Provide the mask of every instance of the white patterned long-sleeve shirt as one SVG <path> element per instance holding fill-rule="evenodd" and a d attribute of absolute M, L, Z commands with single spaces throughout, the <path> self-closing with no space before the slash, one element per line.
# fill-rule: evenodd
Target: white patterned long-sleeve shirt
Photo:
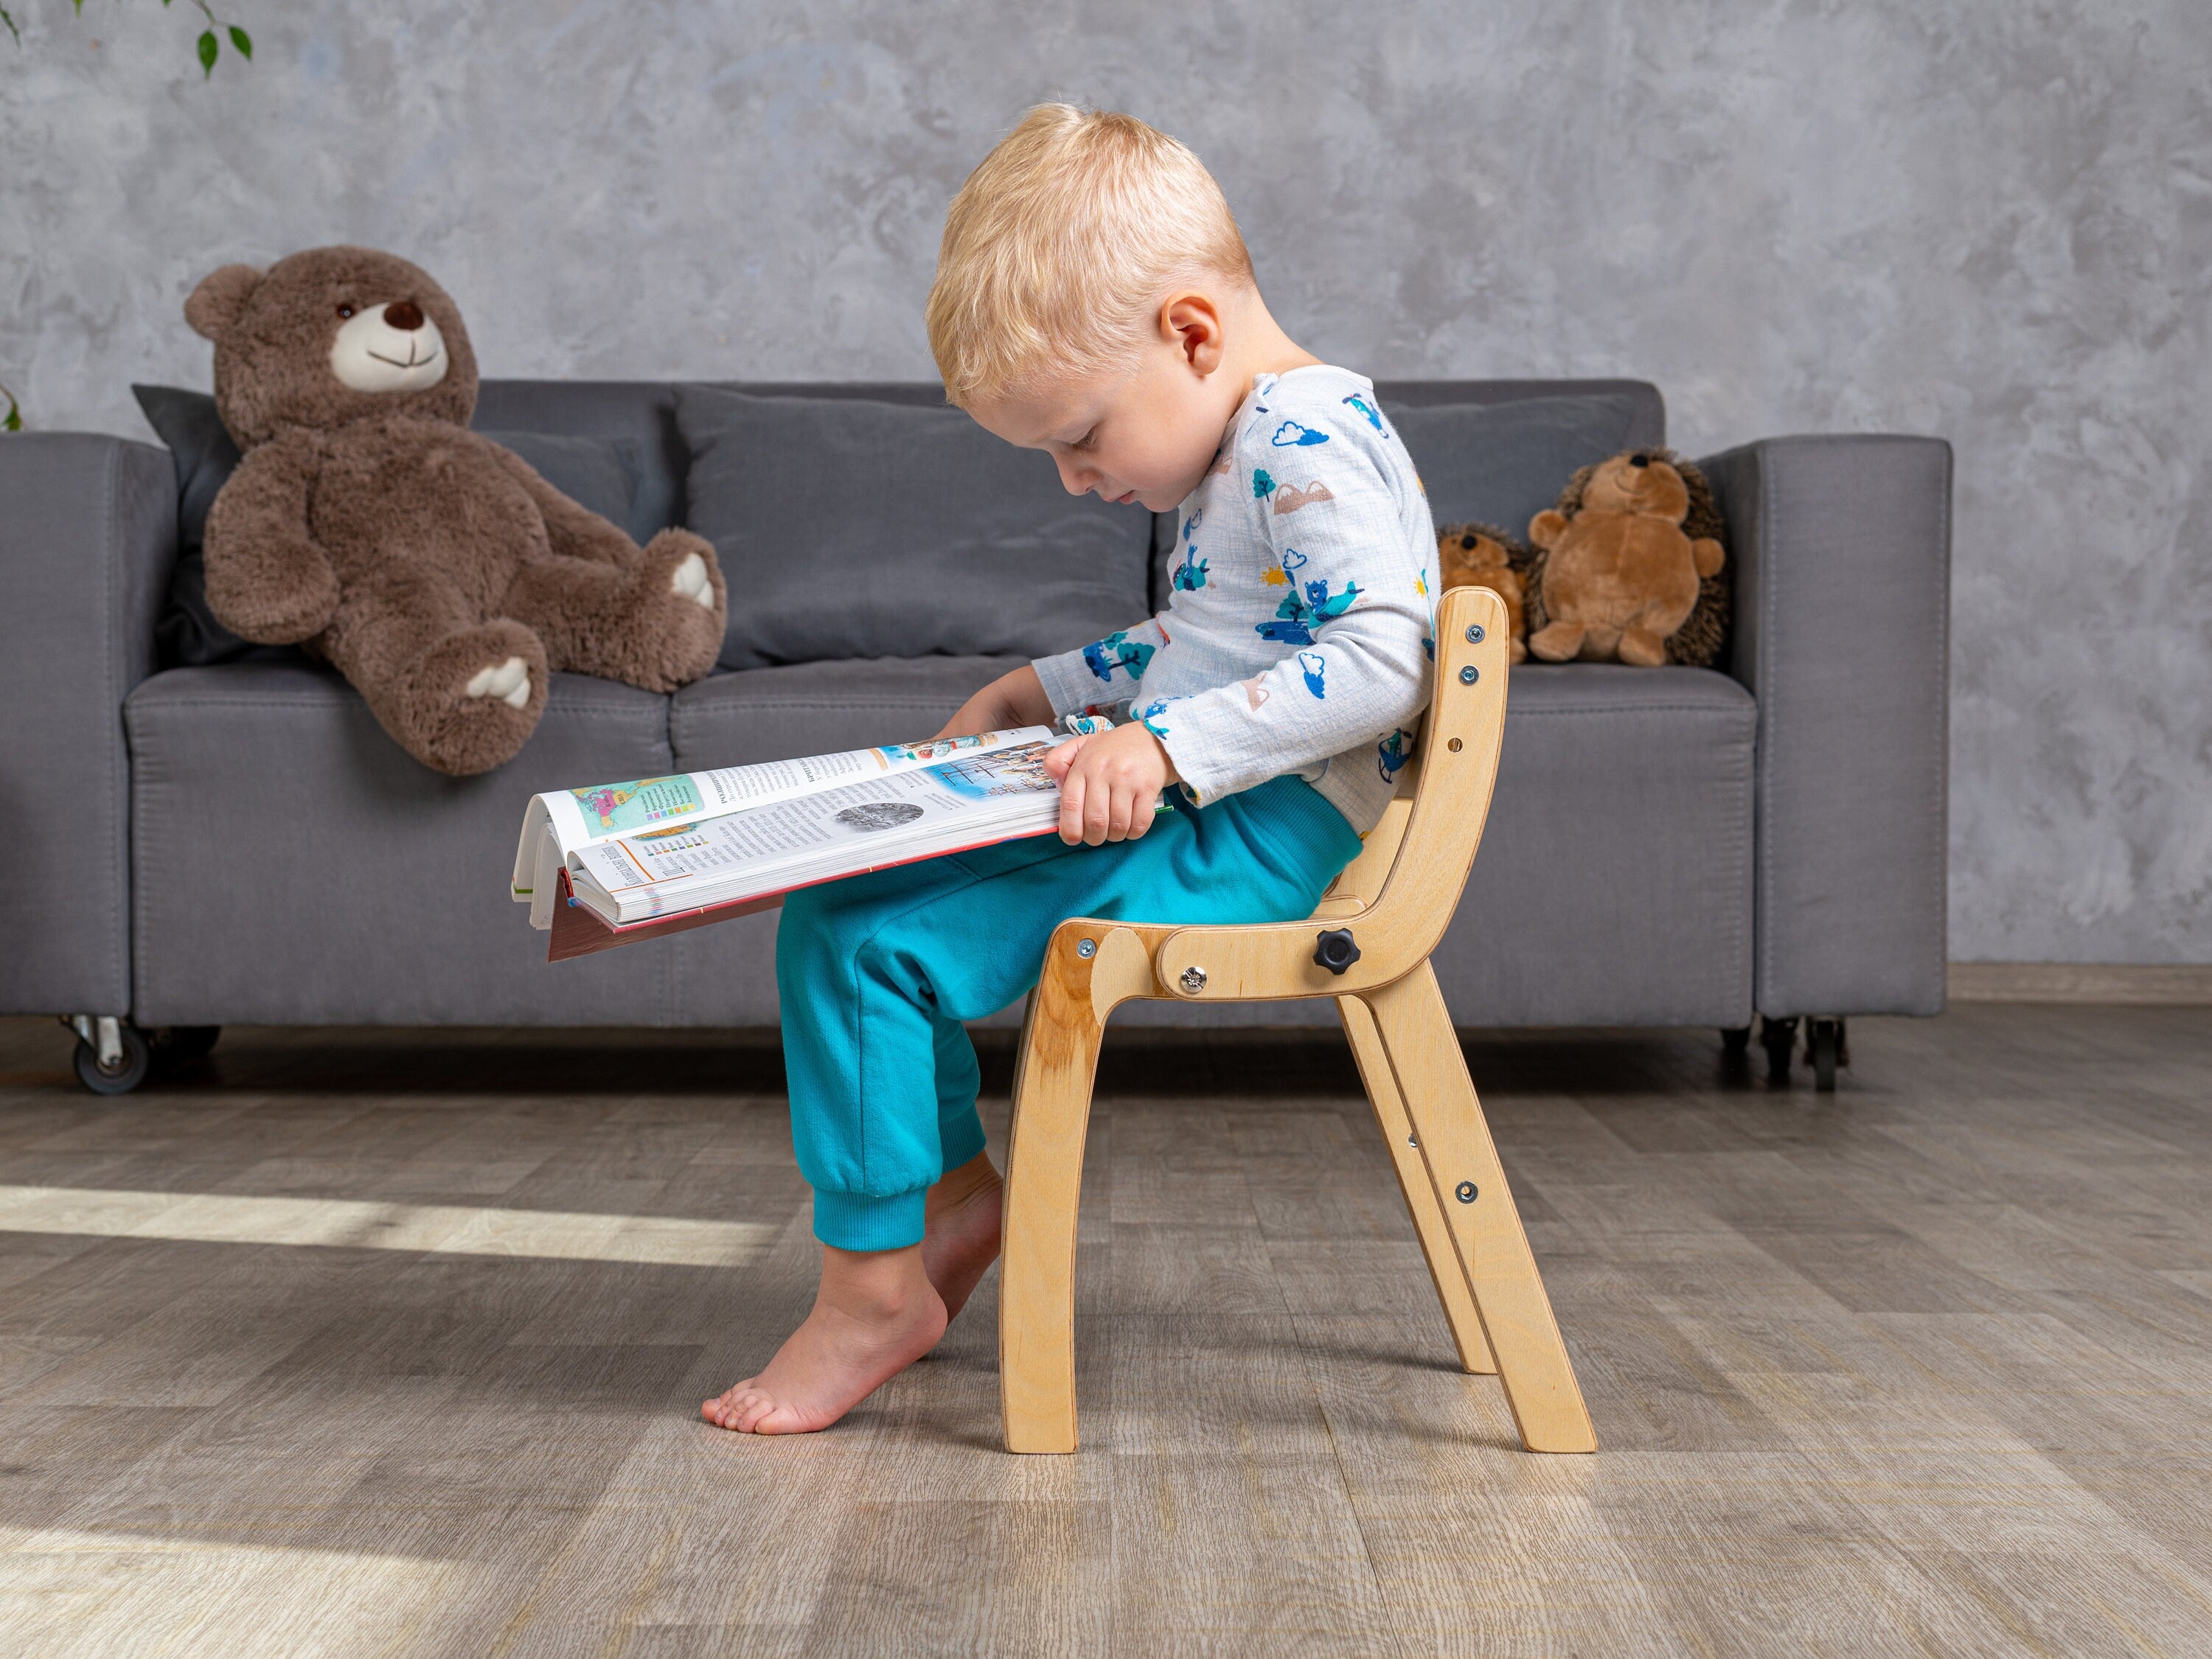
<path fill-rule="evenodd" d="M 1259 377 L 1230 424 L 1212 469 L 1179 509 L 1179 543 L 1170 607 L 1146 622 L 1034 665 L 1057 714 L 1125 706 L 1158 737 L 1200 805 L 1288 773 L 1307 779 L 1363 835 L 1379 819 L 1414 742 L 1431 674 L 1435 534 L 1425 494 L 1402 444 L 1381 415 L 1370 381 L 1337 367 L 1317 365 Z"/>

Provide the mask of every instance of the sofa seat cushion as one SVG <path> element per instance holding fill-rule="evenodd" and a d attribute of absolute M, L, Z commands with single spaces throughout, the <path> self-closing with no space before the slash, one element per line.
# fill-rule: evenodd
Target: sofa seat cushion
<path fill-rule="evenodd" d="M 422 768 L 380 729 L 357 694 L 332 672 L 301 660 L 182 668 L 155 675 L 132 692 L 124 708 L 132 762 L 136 1015 L 144 1023 L 657 1024 L 670 1018 L 672 963 L 658 944 L 549 968 L 544 940 L 506 891 L 525 804 L 534 792 L 669 772 L 666 698 L 603 679 L 556 674 L 541 723 L 517 757 L 490 774 L 456 780 Z"/>
<path fill-rule="evenodd" d="M 672 699 L 671 734 L 677 767 L 687 771 L 847 750 L 933 735 L 972 693 L 1028 659 L 1021 657 L 936 656 L 813 663 L 716 674 L 683 689 Z"/>
<path fill-rule="evenodd" d="M 1148 615 L 1146 569 L 1153 525 L 1146 510 L 1067 495 L 1049 458 L 1003 443 L 960 410 L 862 399 L 768 397 L 689 386 L 678 388 L 677 419 L 690 449 L 687 522 L 716 546 L 732 598 L 721 663 L 731 668 L 927 653 L 1039 655 L 1133 624 Z"/>

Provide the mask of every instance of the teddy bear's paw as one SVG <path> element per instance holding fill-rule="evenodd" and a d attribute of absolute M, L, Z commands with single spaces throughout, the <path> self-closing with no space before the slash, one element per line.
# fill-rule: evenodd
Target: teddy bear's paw
<path fill-rule="evenodd" d="M 520 656 L 509 656 L 502 662 L 483 668 L 465 684 L 465 695 L 471 698 L 495 698 L 518 710 L 525 707 L 530 699 L 531 689 L 527 665 Z"/>
<path fill-rule="evenodd" d="M 690 599 L 703 609 L 712 611 L 715 602 L 714 589 L 704 559 L 696 551 L 686 556 L 672 574 L 671 591 L 678 595 Z"/>

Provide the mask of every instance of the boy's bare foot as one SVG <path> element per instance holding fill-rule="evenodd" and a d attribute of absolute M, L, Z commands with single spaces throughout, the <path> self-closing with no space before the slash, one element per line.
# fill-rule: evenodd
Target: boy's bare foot
<path fill-rule="evenodd" d="M 921 1249 L 927 1275 L 945 1306 L 948 1320 L 957 1315 L 1000 1251 L 1004 1182 L 985 1153 L 981 1155 L 947 1174 L 927 1194 L 927 1233 Z"/>
<path fill-rule="evenodd" d="M 814 1309 L 758 1376 L 744 1380 L 701 1407 L 705 1420 L 736 1431 L 769 1434 L 811 1432 L 828 1427 L 888 1379 L 933 1346 L 946 1328 L 946 1310 L 924 1269 L 921 1246 L 878 1252 L 848 1252 L 824 1246 L 821 1283 Z"/>

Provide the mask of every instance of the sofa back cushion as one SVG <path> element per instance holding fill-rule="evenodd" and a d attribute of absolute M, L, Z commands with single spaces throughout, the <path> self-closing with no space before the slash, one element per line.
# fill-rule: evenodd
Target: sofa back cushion
<path fill-rule="evenodd" d="M 676 416 L 689 453 L 687 523 L 715 544 L 732 597 L 722 664 L 731 669 L 870 657 L 1042 655 L 1127 626 L 1146 616 L 1152 516 L 1143 509 L 1068 495 L 1047 456 L 1006 445 L 956 409 L 863 399 L 757 395 L 700 386 L 678 387 Z"/>
<path fill-rule="evenodd" d="M 1641 438 L 1637 402 L 1626 394 L 1606 392 L 1538 398 L 1504 404 L 1382 406 L 1413 459 L 1427 494 L 1432 517 L 1437 526 L 1480 520 L 1525 539 L 1532 516 L 1552 505 L 1577 469 L 1655 438 Z"/>

